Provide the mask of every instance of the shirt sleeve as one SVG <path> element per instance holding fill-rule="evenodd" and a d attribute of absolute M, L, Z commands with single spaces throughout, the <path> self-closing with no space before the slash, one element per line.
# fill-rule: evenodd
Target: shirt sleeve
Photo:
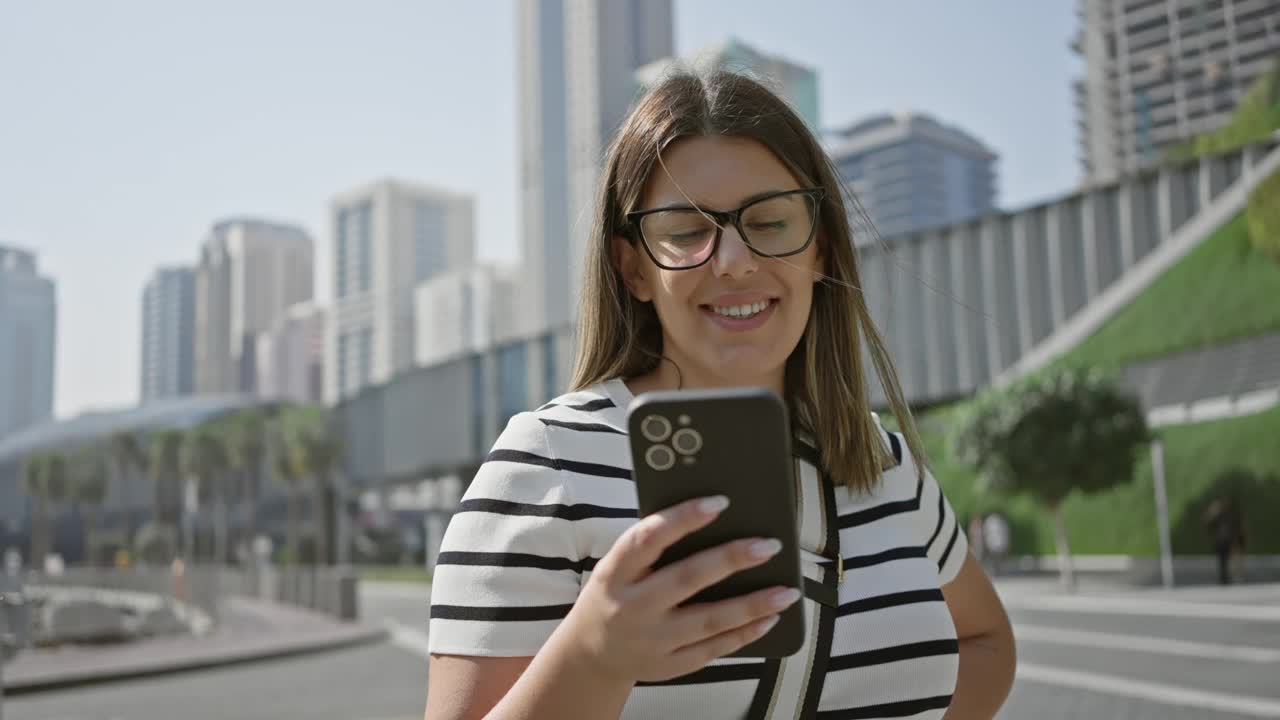
<path fill-rule="evenodd" d="M 951 505 L 931 472 L 925 467 L 920 486 L 920 499 L 916 514 L 921 539 L 927 555 L 938 567 L 940 585 L 945 585 L 953 580 L 959 572 L 968 553 L 968 542 Z M 911 455 L 906 449 L 906 442 L 899 437 L 903 451 L 903 462 L 907 464 L 913 476 L 917 476 L 917 468 Z"/>
<path fill-rule="evenodd" d="M 513 417 L 470 484 L 444 535 L 433 578 L 428 647 L 432 653 L 445 654 L 518 657 L 534 655 L 568 613 L 580 592 L 583 566 L 572 518 L 570 490 L 547 441 L 545 427 L 533 414 L 525 413 Z"/>

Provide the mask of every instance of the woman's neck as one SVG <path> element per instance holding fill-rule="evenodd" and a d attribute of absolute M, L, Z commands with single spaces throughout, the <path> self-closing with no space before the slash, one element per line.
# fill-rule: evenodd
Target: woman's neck
<path fill-rule="evenodd" d="M 685 366 L 678 370 L 672 362 L 663 361 L 653 371 L 625 380 L 627 386 L 633 395 L 659 390 L 698 389 L 751 386 L 765 387 L 782 396 L 784 387 L 784 374 L 781 368 L 775 373 L 754 378 L 728 378 L 708 373 L 698 373 Z"/>

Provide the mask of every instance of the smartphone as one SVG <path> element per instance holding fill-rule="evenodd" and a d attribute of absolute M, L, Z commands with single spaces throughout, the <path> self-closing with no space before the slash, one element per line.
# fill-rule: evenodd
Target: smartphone
<path fill-rule="evenodd" d="M 721 494 L 730 498 L 730 506 L 711 524 L 681 539 L 665 552 L 655 567 L 666 565 L 725 542 L 750 537 L 777 538 L 784 544 L 780 552 L 764 564 L 741 571 L 693 596 L 689 603 L 727 599 L 772 586 L 786 586 L 803 590 L 797 528 L 797 504 L 789 422 L 785 405 L 775 393 L 763 388 L 723 389 L 649 392 L 638 396 L 628 407 L 628 426 L 639 512 L 642 517 L 690 499 Z M 732 654 L 736 657 L 784 657 L 796 653 L 803 644 L 805 631 L 803 602 L 797 602 L 782 612 L 778 623 L 764 636 Z"/>

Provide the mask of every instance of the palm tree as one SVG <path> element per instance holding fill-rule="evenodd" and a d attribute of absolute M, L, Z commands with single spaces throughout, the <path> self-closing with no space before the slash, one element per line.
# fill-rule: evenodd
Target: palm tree
<path fill-rule="evenodd" d="M 137 435 L 131 430 L 121 430 L 112 434 L 108 441 L 108 451 L 118 477 L 122 485 L 125 512 L 123 523 L 124 542 L 126 547 L 132 547 L 134 529 L 132 520 L 133 506 L 135 499 L 133 489 L 136 475 L 145 471 L 147 458 Z"/>
<path fill-rule="evenodd" d="M 277 480 L 286 488 L 286 540 L 287 554 L 290 564 L 297 564 L 299 560 L 299 486 L 300 476 L 296 471 L 291 459 L 288 435 L 284 426 L 286 419 L 282 417 L 274 422 L 270 435 L 271 440 L 269 449 L 272 469 Z"/>
<path fill-rule="evenodd" d="M 37 569 L 43 567 L 45 557 L 48 551 L 49 537 L 48 497 L 43 484 L 43 470 L 47 455 L 33 453 L 25 458 L 21 479 L 22 490 L 32 498 L 30 564 Z"/>
<path fill-rule="evenodd" d="M 340 442 L 334 427 L 324 410 L 315 407 L 302 409 L 293 414 L 289 446 L 290 461 L 296 474 L 310 478 L 313 484 L 313 520 L 316 538 L 316 561 L 321 564 L 329 564 L 329 544 L 330 534 L 328 506 L 332 491 L 332 475 L 339 463 L 341 451 Z"/>
<path fill-rule="evenodd" d="M 149 438 L 147 463 L 154 490 L 153 505 L 153 516 L 158 527 L 176 530 L 178 525 L 178 511 L 181 501 L 183 472 L 182 455 L 184 437 L 182 432 L 170 429 L 156 432 Z"/>
<path fill-rule="evenodd" d="M 93 553 L 93 543 L 97 530 L 99 516 L 106 499 L 110 470 L 108 462 L 100 447 L 89 447 L 82 450 L 76 458 L 73 475 L 72 493 L 77 503 L 87 510 L 87 522 L 84 535 L 84 563 L 89 564 L 96 564 Z"/>
<path fill-rule="evenodd" d="M 224 444 L 216 429 L 210 423 L 193 428 L 185 435 L 182 450 L 182 462 L 183 474 L 196 479 L 200 497 L 212 500 L 214 506 L 214 561 L 220 565 L 226 558 L 227 515 L 226 510 L 226 488 L 228 472 L 228 459 Z"/>
<path fill-rule="evenodd" d="M 29 456 L 25 464 L 22 481 L 24 489 L 34 500 L 32 523 L 31 566 L 37 569 L 42 568 L 52 545 L 52 524 L 51 511 L 66 500 L 68 492 L 68 476 L 66 458 L 62 453 L 53 451 Z"/>
<path fill-rule="evenodd" d="M 257 519 L 261 471 L 266 452 L 263 418 L 256 409 L 244 409 L 227 418 L 224 437 L 231 469 L 237 477 L 237 495 L 245 521 L 245 535 L 251 543 L 257 533 Z"/>

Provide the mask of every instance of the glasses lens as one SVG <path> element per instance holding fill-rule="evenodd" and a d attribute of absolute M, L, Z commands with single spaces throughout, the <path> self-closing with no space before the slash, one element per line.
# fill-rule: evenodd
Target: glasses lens
<path fill-rule="evenodd" d="M 698 265 L 706 259 L 713 249 L 717 227 L 712 219 L 695 210 L 670 210 L 646 215 L 641 218 L 640 228 L 645 242 L 657 261 L 664 266 L 678 268 Z"/>
<path fill-rule="evenodd" d="M 780 255 L 795 252 L 802 248 L 810 237 L 813 227 L 815 207 L 811 197 L 807 194 L 797 193 L 767 199 L 753 204 L 744 210 L 741 222 L 748 243 L 759 252 L 770 255 Z"/>

